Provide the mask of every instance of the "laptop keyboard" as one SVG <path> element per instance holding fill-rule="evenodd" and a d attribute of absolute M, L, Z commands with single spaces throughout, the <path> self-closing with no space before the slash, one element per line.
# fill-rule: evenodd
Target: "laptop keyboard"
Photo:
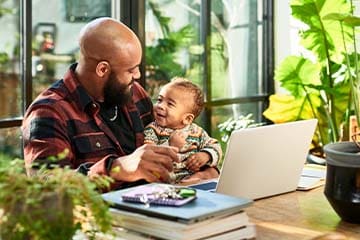
<path fill-rule="evenodd" d="M 189 187 L 193 188 L 207 191 L 215 192 L 216 187 L 217 183 L 218 182 L 212 181 L 214 182 L 209 182 L 198 184 L 192 185 Z"/>

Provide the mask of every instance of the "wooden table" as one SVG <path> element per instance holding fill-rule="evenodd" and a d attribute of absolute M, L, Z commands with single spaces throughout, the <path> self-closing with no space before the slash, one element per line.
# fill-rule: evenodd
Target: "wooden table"
<path fill-rule="evenodd" d="M 323 193 L 323 187 L 307 191 L 297 191 L 268 198 L 257 200 L 249 207 L 245 210 L 250 217 L 250 221 L 256 224 L 257 234 L 257 239 L 264 240 L 282 239 L 280 240 L 294 239 L 298 240 L 303 239 L 310 239 L 331 232 L 341 233 L 347 237 L 346 239 L 360 239 L 360 224 L 352 224 L 342 221 L 331 207 Z"/>

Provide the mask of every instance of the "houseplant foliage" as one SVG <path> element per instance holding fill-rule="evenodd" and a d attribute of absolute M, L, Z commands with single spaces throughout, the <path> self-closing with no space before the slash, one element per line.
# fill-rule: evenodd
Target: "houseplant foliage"
<path fill-rule="evenodd" d="M 189 47 L 194 38 L 194 28 L 190 25 L 186 25 L 178 30 L 174 31 L 170 26 L 171 18 L 164 15 L 156 1 L 147 1 L 148 6 L 151 10 L 157 22 L 158 22 L 162 37 L 156 40 L 152 45 L 146 46 L 145 55 L 145 60 L 147 68 L 146 73 L 148 89 L 147 89 L 151 96 L 157 95 L 157 90 L 152 88 L 157 88 L 161 85 L 170 81 L 170 79 L 176 76 L 185 76 L 185 69 L 177 60 L 177 55 L 181 49 Z"/>
<path fill-rule="evenodd" d="M 310 52 L 310 56 L 289 56 L 278 66 L 275 72 L 275 80 L 279 81 L 281 86 L 288 91 L 290 95 L 271 95 L 269 108 L 264 112 L 264 116 L 276 123 L 293 121 L 303 119 L 315 118 L 319 120 L 317 131 L 313 142 L 315 148 L 320 149 L 328 143 L 349 139 L 348 132 L 349 117 L 353 112 L 354 108 L 352 83 L 357 79 L 357 54 L 354 45 L 355 35 L 354 28 L 357 24 L 357 18 L 352 16 L 353 7 L 351 1 L 341 0 L 291 0 L 292 16 L 304 23 L 306 27 L 300 32 L 301 45 Z"/>
<path fill-rule="evenodd" d="M 263 123 L 256 123 L 254 119 L 252 114 L 247 114 L 249 115 L 240 115 L 239 117 L 235 118 L 231 117 L 226 120 L 226 121 L 219 124 L 218 127 L 221 134 L 221 140 L 226 144 L 231 134 L 234 130 L 246 129 L 247 128 L 257 127 L 263 125 Z"/>
<path fill-rule="evenodd" d="M 106 178 L 96 177 L 90 181 L 88 177 L 76 172 L 72 169 L 55 167 L 50 169 L 44 166 L 40 167 L 33 176 L 29 177 L 25 172 L 24 161 L 18 159 L 10 162 L 6 161 L 1 161 L 0 172 L 0 207 L 3 211 L 0 220 L 0 234 L 2 239 L 32 239 L 36 240 L 49 239 L 71 239 L 77 230 L 81 231 L 91 239 L 95 238 L 96 232 L 105 232 L 109 230 L 111 225 L 111 219 L 108 210 L 108 206 L 102 199 L 101 194 L 95 189 L 109 187 L 110 180 Z"/>
<path fill-rule="evenodd" d="M 191 25 L 187 25 L 183 27 L 176 31 L 173 31 L 170 27 L 171 18 L 163 15 L 159 8 L 158 4 L 154 1 L 148 1 L 149 6 L 159 24 L 160 30 L 161 28 L 162 38 L 158 39 L 154 45 L 148 46 L 146 48 L 146 63 L 149 67 L 148 76 L 146 77 L 150 78 L 169 81 L 172 77 L 177 76 L 181 76 L 185 74 L 185 69 L 176 60 L 176 55 L 181 48 L 188 47 L 193 39 L 194 37 L 194 30 Z"/>

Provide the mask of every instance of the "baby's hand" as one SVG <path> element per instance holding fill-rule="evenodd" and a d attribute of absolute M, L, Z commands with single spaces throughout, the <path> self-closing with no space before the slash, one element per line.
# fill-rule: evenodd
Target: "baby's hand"
<path fill-rule="evenodd" d="M 181 131 L 177 130 L 176 130 L 170 135 L 169 140 L 169 145 L 172 146 L 176 147 L 180 150 L 186 143 L 186 139 L 188 136 L 188 132 Z"/>
<path fill-rule="evenodd" d="M 186 161 L 186 165 L 188 169 L 194 172 L 199 171 L 201 167 L 205 165 L 210 159 L 210 155 L 208 153 L 202 152 L 198 152 L 188 157 Z"/>

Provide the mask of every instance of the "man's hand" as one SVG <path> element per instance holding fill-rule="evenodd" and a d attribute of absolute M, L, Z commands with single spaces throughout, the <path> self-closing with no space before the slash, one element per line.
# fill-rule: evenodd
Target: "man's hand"
<path fill-rule="evenodd" d="M 145 144 L 137 149 L 131 154 L 126 156 L 120 157 L 114 161 L 110 175 L 112 177 L 117 180 L 131 182 L 139 180 L 144 179 L 149 182 L 160 182 L 158 181 L 167 182 L 170 180 L 169 173 L 172 169 L 174 161 L 178 161 L 177 153 L 177 149 L 172 147 L 164 146 L 159 146 L 151 144 Z"/>
<path fill-rule="evenodd" d="M 201 167 L 205 165 L 210 159 L 211 158 L 209 154 L 205 152 L 198 152 L 188 157 L 186 161 L 186 167 L 190 170 L 194 172 L 199 171 Z"/>
<path fill-rule="evenodd" d="M 186 131 L 175 130 L 170 136 L 169 139 L 169 145 L 171 146 L 178 147 L 176 148 L 181 149 L 186 143 L 186 138 L 187 138 L 189 133 Z"/>

